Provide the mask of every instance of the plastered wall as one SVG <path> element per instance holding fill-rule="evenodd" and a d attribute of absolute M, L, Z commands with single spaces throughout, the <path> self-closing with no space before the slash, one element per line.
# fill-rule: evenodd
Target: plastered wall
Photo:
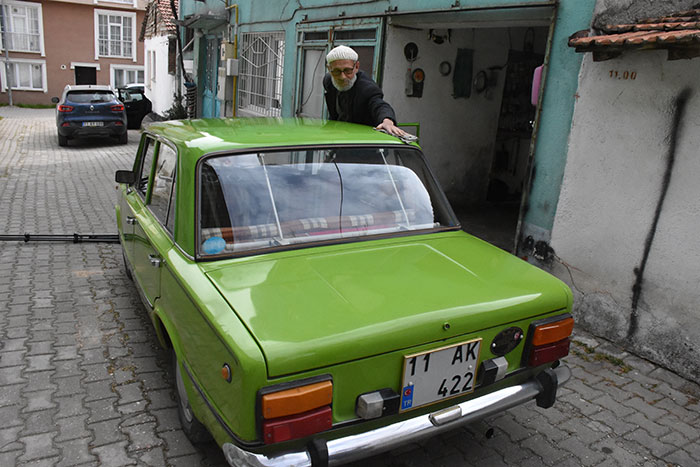
<path fill-rule="evenodd" d="M 700 175 L 700 87 L 696 78 L 700 73 L 700 59 L 668 61 L 664 51 L 625 52 L 620 58 L 594 63 L 590 54 L 586 54 L 581 71 L 564 179 L 552 233 L 551 245 L 556 252 L 553 271 L 572 286 L 578 323 L 696 381 L 700 381 L 700 275 L 700 185 L 697 180 Z"/>

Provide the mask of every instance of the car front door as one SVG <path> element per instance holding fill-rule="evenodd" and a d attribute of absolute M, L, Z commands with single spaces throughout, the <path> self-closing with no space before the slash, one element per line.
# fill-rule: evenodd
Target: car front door
<path fill-rule="evenodd" d="M 160 284 L 161 268 L 164 264 L 167 253 L 173 245 L 174 205 L 175 170 L 177 159 L 176 151 L 169 146 L 160 142 L 155 142 L 155 151 L 149 184 L 142 209 L 135 212 L 136 221 L 134 225 L 133 260 L 133 275 L 149 305 L 153 306 L 160 293 Z"/>

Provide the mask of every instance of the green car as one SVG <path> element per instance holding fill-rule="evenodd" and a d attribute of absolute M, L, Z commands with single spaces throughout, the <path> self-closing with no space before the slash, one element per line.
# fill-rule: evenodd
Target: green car
<path fill-rule="evenodd" d="M 558 387 L 570 377 L 570 370 L 558 360 L 567 355 L 573 326 L 571 292 L 565 284 L 545 272 L 461 230 L 419 147 L 361 125 L 300 119 L 203 119 L 155 123 L 144 130 L 132 170 L 118 171 L 119 195 L 116 214 L 127 274 L 132 277 L 151 318 L 161 345 L 172 350 L 181 426 L 193 443 L 214 437 L 231 465 L 339 465 L 442 432 L 533 400 L 542 408 L 553 405 Z"/>

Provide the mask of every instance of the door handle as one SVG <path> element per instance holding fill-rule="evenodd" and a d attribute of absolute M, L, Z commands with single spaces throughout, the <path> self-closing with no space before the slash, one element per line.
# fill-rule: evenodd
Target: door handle
<path fill-rule="evenodd" d="M 129 225 L 134 225 L 138 224 L 138 222 L 136 218 L 131 216 L 127 216 L 126 219 L 126 223 Z"/>
<path fill-rule="evenodd" d="M 152 266 L 158 268 L 163 263 L 163 259 L 156 255 L 149 255 L 149 261 Z"/>

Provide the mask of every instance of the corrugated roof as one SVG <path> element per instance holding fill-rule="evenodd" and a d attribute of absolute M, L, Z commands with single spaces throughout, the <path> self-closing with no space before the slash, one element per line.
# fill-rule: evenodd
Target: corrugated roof
<path fill-rule="evenodd" d="M 598 28 L 598 34 L 594 34 L 594 30 L 586 30 L 580 31 L 570 36 L 568 44 L 579 52 L 593 52 L 596 61 L 612 58 L 619 55 L 626 50 L 663 49 L 668 50 L 668 60 L 700 56 L 700 9 L 695 9 L 657 18 L 646 18 L 630 24 L 610 24 Z"/>

